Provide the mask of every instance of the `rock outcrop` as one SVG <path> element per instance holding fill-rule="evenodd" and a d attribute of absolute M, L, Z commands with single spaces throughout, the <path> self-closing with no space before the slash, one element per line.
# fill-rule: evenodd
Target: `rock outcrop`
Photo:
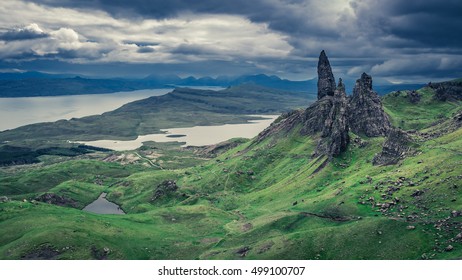
<path fill-rule="evenodd" d="M 433 83 L 429 84 L 429 87 L 434 89 L 435 91 L 435 97 L 437 100 L 444 101 L 453 101 L 462 100 L 462 81 L 449 81 L 451 82 Z"/>
<path fill-rule="evenodd" d="M 324 128 L 326 119 L 329 117 L 330 112 L 333 105 L 333 96 L 327 96 L 319 100 L 309 106 L 302 114 L 301 119 L 303 123 L 303 126 L 301 130 L 301 135 L 313 135 L 322 132 Z"/>
<path fill-rule="evenodd" d="M 318 74 L 318 81 L 317 85 L 318 89 L 318 93 L 317 95 L 319 100 L 326 96 L 333 96 L 336 88 L 335 80 L 332 71 L 329 61 L 326 54 L 324 50 L 320 53 L 317 70 Z"/>
<path fill-rule="evenodd" d="M 349 108 L 348 112 L 349 124 L 351 131 L 359 135 L 364 135 L 369 137 L 386 136 L 391 127 L 390 121 L 383 109 L 381 101 L 377 93 L 372 90 L 372 77 L 363 72 L 360 79 L 357 80 L 353 90 L 353 94 L 349 101 Z"/>
<path fill-rule="evenodd" d="M 52 193 L 45 193 L 35 198 L 36 201 L 52 204 L 60 206 L 67 206 L 75 208 L 79 207 L 78 206 L 78 202 L 71 198 L 65 196 L 59 195 Z"/>
<path fill-rule="evenodd" d="M 151 199 L 152 202 L 160 199 L 168 195 L 177 191 L 178 187 L 175 181 L 171 180 L 166 180 L 157 186 Z"/>
<path fill-rule="evenodd" d="M 364 135 L 369 137 L 386 136 L 391 128 L 391 124 L 388 117 L 384 111 L 379 96 L 372 90 L 372 78 L 365 73 L 357 80 L 352 97 L 347 99 L 345 88 L 341 78 L 336 86 L 329 61 L 324 51 L 322 51 L 319 58 L 318 67 L 318 100 L 304 110 L 293 111 L 282 116 L 268 128 L 259 134 L 255 143 L 261 142 L 269 136 L 278 134 L 281 136 L 286 134 L 294 128 L 300 126 L 301 135 L 320 137 L 318 144 L 313 156 L 320 156 L 325 155 L 330 159 L 346 150 L 350 141 L 349 132 L 351 130 L 360 136 Z"/>
<path fill-rule="evenodd" d="M 373 160 L 373 165 L 385 165 L 396 164 L 399 160 L 403 159 L 406 155 L 410 154 L 412 150 L 410 146 L 412 142 L 408 134 L 402 130 L 395 128 L 389 129 L 389 135 L 383 145 L 381 153 L 376 154 Z"/>
<path fill-rule="evenodd" d="M 412 91 L 408 91 L 407 94 L 407 98 L 408 98 L 410 103 L 415 104 L 419 103 L 421 99 L 421 96 L 417 91 L 413 90 Z"/>
<path fill-rule="evenodd" d="M 342 152 L 346 150 L 350 140 L 349 136 L 348 117 L 347 118 L 348 104 L 344 84 L 342 83 L 342 79 L 340 79 L 336 91 L 335 89 L 334 95 L 331 99 L 332 105 L 328 115 L 324 121 L 324 125 L 318 145 L 315 154 L 323 154 L 331 157 L 339 155 Z"/>

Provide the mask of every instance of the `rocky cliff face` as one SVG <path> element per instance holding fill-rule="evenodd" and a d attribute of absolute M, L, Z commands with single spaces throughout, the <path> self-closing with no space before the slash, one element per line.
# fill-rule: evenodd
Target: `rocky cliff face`
<path fill-rule="evenodd" d="M 324 124 L 320 139 L 315 154 L 323 154 L 331 157 L 339 155 L 341 152 L 345 151 L 350 140 L 348 131 L 349 131 L 347 112 L 348 110 L 348 103 L 344 86 L 341 79 L 340 79 L 337 87 L 331 100 L 332 105 L 327 116 L 324 121 Z"/>
<path fill-rule="evenodd" d="M 360 135 L 364 135 L 369 137 L 386 136 L 391 127 L 391 124 L 388 117 L 383 110 L 381 101 L 377 93 L 372 90 L 372 77 L 363 72 L 360 79 L 357 80 L 354 88 L 352 97 L 350 97 L 348 115 L 350 128 L 353 133 Z"/>
<path fill-rule="evenodd" d="M 401 130 L 396 128 L 389 129 L 389 135 L 387 139 L 384 143 L 381 152 L 376 155 L 373 160 L 373 165 L 385 165 L 396 164 L 400 160 L 406 157 L 413 150 L 410 148 L 411 140 L 407 133 Z"/>
<path fill-rule="evenodd" d="M 435 83 L 429 84 L 429 87 L 435 89 L 435 97 L 437 100 L 444 101 L 453 101 L 462 100 L 462 81 L 451 81 L 453 82 L 449 82 Z"/>
<path fill-rule="evenodd" d="M 287 114 L 260 134 L 256 141 L 261 141 L 270 135 L 278 133 L 290 131 L 294 127 L 301 125 L 300 133 L 303 135 L 320 137 L 314 156 L 319 156 L 324 155 L 331 158 L 340 154 L 346 150 L 350 141 L 349 134 L 350 129 L 355 133 L 359 135 L 365 135 L 371 137 L 382 136 L 386 136 L 391 127 L 389 119 L 384 111 L 379 97 L 372 89 L 372 77 L 364 73 L 357 81 L 352 98 L 347 98 L 345 87 L 341 79 L 336 87 L 329 61 L 324 51 L 322 51 L 319 58 L 318 67 L 318 100 L 303 111 L 294 111 Z"/>
<path fill-rule="evenodd" d="M 329 61 L 326 54 L 324 50 L 320 53 L 317 70 L 318 74 L 318 81 L 317 85 L 318 89 L 318 100 L 319 100 L 326 96 L 333 96 L 336 88 L 335 80 L 332 71 Z"/>

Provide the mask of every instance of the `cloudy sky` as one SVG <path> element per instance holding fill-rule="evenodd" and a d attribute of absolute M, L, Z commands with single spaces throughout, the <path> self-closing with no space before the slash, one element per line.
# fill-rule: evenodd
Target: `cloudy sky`
<path fill-rule="evenodd" d="M 202 76 L 232 75 L 266 73 L 297 80 L 315 78 L 317 57 L 322 49 L 326 50 L 337 77 L 355 78 L 365 71 L 377 79 L 386 79 L 393 82 L 425 82 L 462 77 L 462 0 L 270 0 L 105 0 L 0 0 L 0 71 L 43 71 L 53 73 L 75 73 L 93 76 L 116 77 L 141 77 L 152 73 Z"/>

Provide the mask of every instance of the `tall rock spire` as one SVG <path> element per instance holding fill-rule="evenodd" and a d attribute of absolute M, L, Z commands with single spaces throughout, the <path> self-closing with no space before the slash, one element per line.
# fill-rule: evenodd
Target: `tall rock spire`
<path fill-rule="evenodd" d="M 387 115 L 384 111 L 381 101 L 377 93 L 372 90 L 372 77 L 363 72 L 360 79 L 357 80 L 349 104 L 349 125 L 351 130 L 356 134 L 361 135 L 365 135 L 369 137 L 386 136 L 391 127 L 390 121 Z"/>
<path fill-rule="evenodd" d="M 328 114 L 324 121 L 324 125 L 318 145 L 315 152 L 315 155 L 319 155 L 323 154 L 331 158 L 339 155 L 346 150 L 350 140 L 349 134 L 348 111 L 348 101 L 342 79 L 339 79 L 338 85 L 334 92 L 334 97 L 324 98 L 324 100 L 330 100 L 332 105 Z"/>
<path fill-rule="evenodd" d="M 321 51 L 319 58 L 317 70 L 318 74 L 318 81 L 317 85 L 318 89 L 318 100 L 326 96 L 333 96 L 336 88 L 336 84 L 329 61 L 326 54 L 324 50 Z"/>

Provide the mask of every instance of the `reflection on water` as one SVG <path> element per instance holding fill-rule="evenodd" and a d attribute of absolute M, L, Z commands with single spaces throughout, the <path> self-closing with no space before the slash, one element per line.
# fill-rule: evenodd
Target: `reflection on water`
<path fill-rule="evenodd" d="M 83 210 L 84 211 L 90 212 L 98 214 L 117 214 L 122 215 L 126 213 L 118 206 L 118 205 L 107 200 L 106 195 L 108 194 L 103 192 L 95 201 L 85 207 Z"/>
<path fill-rule="evenodd" d="M 274 115 L 258 115 L 258 117 L 263 117 L 266 119 L 258 120 L 253 120 L 243 124 L 230 124 L 211 126 L 199 126 L 183 128 L 179 128 L 161 129 L 167 134 L 154 134 L 138 136 L 137 139 L 128 141 L 108 140 L 103 140 L 80 142 L 88 145 L 120 151 L 127 150 L 133 150 L 141 147 L 143 142 L 151 141 L 160 142 L 173 142 L 171 141 L 185 142 L 184 146 L 202 146 L 215 144 L 229 139 L 238 137 L 247 138 L 252 138 L 271 124 L 278 116 Z M 178 137 L 180 135 L 183 137 Z"/>

